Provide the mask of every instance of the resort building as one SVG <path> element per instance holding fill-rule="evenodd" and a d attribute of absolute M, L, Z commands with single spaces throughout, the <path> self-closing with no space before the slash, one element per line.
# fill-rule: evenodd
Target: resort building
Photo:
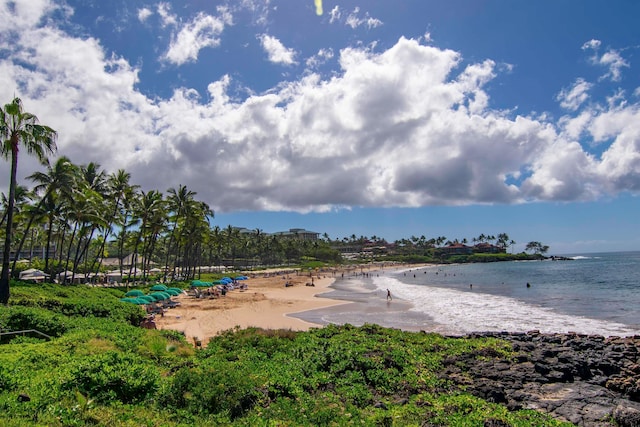
<path fill-rule="evenodd" d="M 292 228 L 287 231 L 275 232 L 271 234 L 279 237 L 294 239 L 310 241 L 315 241 L 319 239 L 320 233 L 298 228 Z"/>

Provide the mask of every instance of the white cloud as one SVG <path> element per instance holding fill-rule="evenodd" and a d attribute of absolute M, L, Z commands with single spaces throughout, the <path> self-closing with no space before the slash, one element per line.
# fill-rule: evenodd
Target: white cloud
<path fill-rule="evenodd" d="M 601 41 L 599 40 L 593 39 L 587 42 L 585 42 L 582 46 L 582 50 L 591 49 L 598 50 L 601 45 Z"/>
<path fill-rule="evenodd" d="M 280 63 L 288 65 L 295 64 L 295 50 L 287 48 L 275 37 L 264 34 L 259 37 L 263 48 L 268 55 L 269 62 Z"/>
<path fill-rule="evenodd" d="M 145 7 L 144 7 L 140 9 L 139 8 L 137 16 L 139 21 L 141 22 L 145 22 L 153 13 L 151 10 Z"/>
<path fill-rule="evenodd" d="M 613 50 L 609 50 L 600 57 L 598 63 L 604 66 L 608 67 L 608 73 L 601 78 L 609 78 L 613 81 L 621 81 L 621 72 L 623 67 L 629 67 L 628 62 L 622 58 L 619 52 Z"/>
<path fill-rule="evenodd" d="M 337 4 L 330 12 L 330 23 L 333 23 L 339 20 L 341 16 L 340 8 Z"/>
<path fill-rule="evenodd" d="M 560 103 L 561 107 L 571 111 L 576 111 L 589 97 L 588 91 L 594 86 L 581 78 L 578 78 L 574 83 L 572 87 L 568 89 L 564 89 L 558 94 L 556 98 Z"/>
<path fill-rule="evenodd" d="M 164 27 L 177 25 L 178 21 L 176 15 L 171 13 L 171 5 L 167 3 L 162 2 L 157 5 L 157 11 L 160 16 Z"/>
<path fill-rule="evenodd" d="M 353 12 L 348 15 L 345 22 L 347 25 L 354 29 L 362 25 L 366 25 L 369 29 L 377 27 L 383 24 L 379 19 L 374 18 L 370 17 L 368 13 L 365 13 L 365 16 L 361 18 L 359 15 L 360 10 L 357 6 Z"/>
<path fill-rule="evenodd" d="M 217 18 L 200 12 L 193 20 L 185 25 L 173 36 L 169 47 L 163 58 L 164 60 L 177 65 L 181 65 L 187 62 L 193 62 L 197 60 L 200 50 L 207 47 L 216 47 L 220 44 L 220 40 L 219 36 L 223 31 L 227 22 L 224 18 Z"/>
<path fill-rule="evenodd" d="M 359 7 L 355 7 L 353 11 L 347 15 L 344 21 L 345 25 L 350 26 L 353 30 L 363 25 L 370 29 L 383 25 L 382 21 L 376 18 L 371 17 L 368 12 L 361 16 Z M 330 12 L 330 23 L 338 22 L 342 22 L 342 12 L 337 4 Z"/>
<path fill-rule="evenodd" d="M 332 49 L 321 49 L 314 55 L 306 60 L 306 66 L 309 68 L 313 68 L 325 63 L 327 61 L 334 57 L 334 53 Z"/>
<path fill-rule="evenodd" d="M 206 95 L 188 87 L 176 89 L 170 98 L 149 99 L 137 89 L 139 70 L 120 57 L 107 55 L 97 39 L 72 37 L 53 27 L 40 25 L 41 19 L 2 9 L 8 21 L 20 22 L 19 36 L 7 43 L 9 26 L 0 27 L 0 49 L 7 53 L 0 59 L 0 98 L 7 100 L 16 92 L 23 100 L 26 109 L 59 132 L 58 151 L 80 165 L 95 160 L 110 172 L 123 167 L 132 174 L 132 181 L 146 189 L 164 190 L 183 183 L 217 211 L 244 209 L 323 211 L 338 206 L 418 206 L 438 204 L 511 203 L 533 200 L 585 200 L 622 191 L 640 192 L 640 106 L 618 101 L 603 105 L 591 105 L 587 116 L 578 109 L 556 124 L 547 117 L 515 117 L 490 108 L 486 87 L 497 77 L 499 66 L 490 60 L 461 66 L 461 54 L 403 38 L 382 53 L 353 46 L 336 53 L 341 67 L 328 80 L 312 73 L 241 101 L 229 95 L 235 82 L 228 75 L 210 83 Z M 578 135 L 589 135 L 600 147 L 602 154 L 595 158 L 577 140 Z M 38 166 L 26 155 L 19 164 L 22 179 Z M 9 174 L 5 161 L 0 164 L 0 177 Z M 204 33 L 210 34 L 218 26 L 209 23 Z M 190 23 L 195 35 L 199 18 Z M 46 14 L 45 3 L 36 12 Z M 518 177 L 516 184 L 506 177 Z"/>
<path fill-rule="evenodd" d="M 582 49 L 585 50 L 590 49 L 594 51 L 593 55 L 590 57 L 590 61 L 594 64 L 601 65 L 608 68 L 608 72 L 599 78 L 602 79 L 609 79 L 615 82 L 621 81 L 622 68 L 629 68 L 630 66 L 628 62 L 622 57 L 618 51 L 610 49 L 599 57 L 598 52 L 601 46 L 601 41 L 597 40 L 591 40 L 583 44 Z"/>

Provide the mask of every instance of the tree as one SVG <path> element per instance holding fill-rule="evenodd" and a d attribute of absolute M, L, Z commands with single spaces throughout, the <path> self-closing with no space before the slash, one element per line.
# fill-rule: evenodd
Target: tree
<path fill-rule="evenodd" d="M 528 242 L 525 248 L 525 251 L 529 252 L 530 251 L 538 255 L 542 255 L 548 251 L 549 250 L 549 246 L 536 241 Z"/>
<path fill-rule="evenodd" d="M 10 292 L 9 274 L 14 201 L 17 182 L 18 155 L 21 143 L 29 154 L 35 155 L 41 163 L 48 164 L 48 155 L 54 153 L 56 149 L 55 141 L 58 134 L 50 127 L 38 124 L 38 118 L 33 114 L 23 111 L 22 101 L 18 98 L 14 98 L 12 102 L 0 109 L 0 136 L 2 140 L 1 152 L 3 157 L 11 159 L 10 179 L 5 238 L 3 255 L 2 272 L 0 276 L 0 303 L 4 304 L 8 303 Z"/>

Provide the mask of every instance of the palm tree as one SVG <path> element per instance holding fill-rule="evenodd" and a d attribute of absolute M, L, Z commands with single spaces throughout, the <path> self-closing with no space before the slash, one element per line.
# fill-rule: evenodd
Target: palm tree
<path fill-rule="evenodd" d="M 145 261 L 145 249 L 149 250 L 152 245 L 151 241 L 157 236 L 158 230 L 163 225 L 165 216 L 165 202 L 161 193 L 155 190 L 151 190 L 145 194 L 144 190 L 141 194 L 141 199 L 134 204 L 134 210 L 135 214 L 140 221 L 140 227 L 136 234 L 133 250 L 132 260 L 129 272 L 129 280 L 136 270 L 138 250 L 141 243 L 143 243 L 143 249 L 141 269 L 144 269 Z"/>
<path fill-rule="evenodd" d="M 18 210 L 18 206 L 22 206 L 26 204 L 29 200 L 31 198 L 32 194 L 27 187 L 21 185 L 17 185 L 14 198 L 14 214 Z M 2 226 L 7 217 L 8 213 L 8 198 L 3 192 L 0 196 L 0 203 L 3 207 L 3 214 L 0 220 L 0 226 Z"/>
<path fill-rule="evenodd" d="M 17 254 L 21 251 L 29 230 L 36 219 L 49 219 L 49 229 L 47 233 L 49 243 L 51 232 L 51 211 L 52 201 L 58 193 L 65 193 L 67 197 L 70 197 L 70 192 L 74 185 L 74 181 L 77 174 L 77 169 L 65 155 L 57 160 L 53 167 L 47 165 L 47 172 L 36 172 L 29 176 L 27 178 L 37 183 L 34 188 L 34 192 L 38 193 L 44 190 L 44 194 L 32 211 L 22 239 L 19 244 L 17 250 Z M 48 246 L 45 258 L 45 270 L 47 270 L 48 264 Z M 12 268 L 15 272 L 17 257 L 16 256 Z"/>
<path fill-rule="evenodd" d="M 48 155 L 56 151 L 55 141 L 58 134 L 50 127 L 38 124 L 38 120 L 36 116 L 23 110 L 22 101 L 17 97 L 10 103 L 5 105 L 0 111 L 0 136 L 2 140 L 1 152 L 3 157 L 11 159 L 11 166 L 6 229 L 3 256 L 2 272 L 0 276 L 0 303 L 7 304 L 10 296 L 10 288 L 9 277 L 11 242 L 13 219 L 13 212 L 17 182 L 18 155 L 21 142 L 27 153 L 35 155 L 44 165 L 48 162 Z"/>
<path fill-rule="evenodd" d="M 119 215 L 125 207 L 127 201 L 127 197 L 140 187 L 129 183 L 131 175 L 123 169 L 120 169 L 108 177 L 106 182 L 108 199 L 111 203 L 112 212 L 107 218 L 107 222 L 100 248 L 98 250 L 91 269 L 93 271 L 93 266 L 97 265 L 95 272 L 97 273 L 100 267 L 100 264 L 103 258 L 104 249 L 110 234 L 113 230 L 113 226 Z"/>
<path fill-rule="evenodd" d="M 165 281 L 166 279 L 166 272 L 169 266 L 169 262 L 174 243 L 176 242 L 177 229 L 180 221 L 184 221 L 186 209 L 189 204 L 193 203 L 196 193 L 187 189 L 187 187 L 183 185 L 179 185 L 178 189 L 171 188 L 167 190 L 169 194 L 167 198 L 168 209 L 173 212 L 173 226 L 170 233 L 165 262 Z M 175 265 L 179 257 L 179 245 L 177 245 L 175 259 L 172 272 L 172 281 L 175 276 Z"/>

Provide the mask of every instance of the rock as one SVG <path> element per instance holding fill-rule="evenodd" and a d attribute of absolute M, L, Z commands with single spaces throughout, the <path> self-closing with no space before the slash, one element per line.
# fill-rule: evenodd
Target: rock
<path fill-rule="evenodd" d="M 640 427 L 640 411 L 636 408 L 630 407 L 623 405 L 618 405 L 613 411 L 613 417 L 616 422 L 621 427 Z"/>
<path fill-rule="evenodd" d="M 505 357 L 494 351 L 484 350 L 473 353 L 449 357 L 443 361 L 443 374 L 447 379 L 465 387 L 469 392 L 488 401 L 504 404 L 509 410 L 533 409 L 545 412 L 558 419 L 584 426 L 640 426 L 640 364 L 638 360 L 640 344 L 640 337 L 605 337 L 572 333 L 566 334 L 543 334 L 536 330 L 525 334 L 521 333 L 490 332 L 473 334 L 472 337 L 491 337 L 506 340 L 511 344 L 516 355 Z M 484 425 L 501 426 L 494 420 L 486 420 Z"/>

